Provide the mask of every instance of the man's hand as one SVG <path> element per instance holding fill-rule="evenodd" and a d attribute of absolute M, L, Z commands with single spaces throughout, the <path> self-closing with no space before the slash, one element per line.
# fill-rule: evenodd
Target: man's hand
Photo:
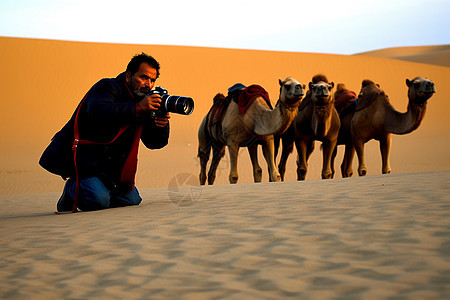
<path fill-rule="evenodd" d="M 153 111 L 157 111 L 161 104 L 161 96 L 158 94 L 155 94 L 147 96 L 144 99 L 137 103 L 136 104 L 136 114 L 138 115 L 142 112 L 153 110 Z"/>
<path fill-rule="evenodd" d="M 163 116 L 155 117 L 155 123 L 157 127 L 162 127 L 167 126 L 165 125 L 169 122 L 170 116 L 168 112 L 165 116 Z"/>

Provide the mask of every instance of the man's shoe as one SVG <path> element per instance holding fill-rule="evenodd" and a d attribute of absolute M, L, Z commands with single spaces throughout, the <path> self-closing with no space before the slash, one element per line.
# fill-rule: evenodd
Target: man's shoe
<path fill-rule="evenodd" d="M 74 202 L 72 198 L 66 193 L 65 188 L 62 195 L 57 203 L 57 211 L 59 212 L 72 211 Z"/>

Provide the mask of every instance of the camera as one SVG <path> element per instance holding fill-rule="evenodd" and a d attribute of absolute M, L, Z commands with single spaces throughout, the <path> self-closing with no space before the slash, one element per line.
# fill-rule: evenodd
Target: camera
<path fill-rule="evenodd" d="M 148 95 L 159 94 L 162 100 L 161 105 L 157 112 L 152 112 L 152 116 L 165 116 L 169 112 L 175 113 L 183 115 L 189 115 L 193 112 L 194 108 L 194 100 L 190 97 L 179 96 L 169 95 L 167 90 L 163 88 L 158 86 L 153 90 L 150 91 Z"/>

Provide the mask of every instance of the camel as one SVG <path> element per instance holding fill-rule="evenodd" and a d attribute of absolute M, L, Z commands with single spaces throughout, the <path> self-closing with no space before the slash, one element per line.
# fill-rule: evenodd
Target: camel
<path fill-rule="evenodd" d="M 326 77 L 321 74 L 317 74 L 309 84 L 309 89 L 290 128 L 280 137 L 282 141 L 282 152 L 278 168 L 283 181 L 288 157 L 293 150 L 293 144 L 295 143 L 298 155 L 297 162 L 297 180 L 305 180 L 307 171 L 307 163 L 310 156 L 314 149 L 314 142 L 317 140 L 322 142 L 323 156 L 323 164 L 321 174 L 323 179 L 331 179 L 333 174 L 330 163 L 332 154 L 336 146 L 340 123 L 339 117 L 334 106 L 334 98 L 331 91 L 334 86 L 333 82 L 329 83 Z M 278 146 L 278 136 L 276 143 Z"/>
<path fill-rule="evenodd" d="M 332 155 L 331 163 L 333 178 L 335 173 L 334 162 L 337 152 L 338 145 L 345 145 L 345 152 L 342 164 L 341 165 L 341 173 L 343 178 L 352 176 L 353 172 L 352 167 L 352 162 L 355 150 L 354 149 L 350 132 L 350 126 L 356 104 L 357 96 L 355 92 L 347 89 L 343 83 L 338 83 L 335 95 L 335 107 L 338 112 L 341 123 L 341 126 L 339 131 L 337 145 Z"/>
<path fill-rule="evenodd" d="M 246 111 L 242 112 L 237 100 L 247 89 L 231 93 L 226 98 L 220 94 L 216 95 L 215 102 L 220 103 L 226 102 L 226 110 L 216 123 L 210 121 L 216 117 L 211 114 L 212 110 L 205 116 L 200 126 L 198 133 L 199 144 L 198 153 L 201 168 L 199 177 L 201 185 L 204 185 L 207 178 L 209 186 L 214 183 L 217 167 L 225 151 L 225 147 L 228 147 L 230 160 L 229 182 L 233 184 L 238 182 L 237 160 L 240 147 L 247 147 L 249 152 L 253 168 L 254 182 L 261 182 L 262 172 L 257 160 L 257 145 L 262 145 L 263 153 L 268 166 L 270 182 L 281 181 L 274 159 L 274 146 L 273 135 L 283 133 L 290 125 L 297 113 L 297 109 L 304 95 L 304 86 L 293 78 L 289 77 L 283 81 L 279 79 L 280 89 L 279 99 L 274 109 L 271 108 L 270 102 L 259 94 L 249 106 Z M 206 167 L 212 148 L 213 154 L 211 165 L 206 177 Z"/>
<path fill-rule="evenodd" d="M 346 112 L 341 113 L 341 119 L 342 125 L 338 144 L 345 144 L 345 152 L 343 161 L 341 165 L 342 177 L 351 177 L 353 173 L 352 165 L 355 149 L 357 154 L 359 162 L 358 169 L 358 175 L 363 176 L 367 174 L 367 168 L 364 159 L 364 144 L 370 140 L 374 139 L 379 141 L 382 160 L 382 173 L 387 174 L 391 172 L 389 158 L 391 143 L 391 134 L 397 134 L 401 135 L 410 133 L 419 127 L 424 117 L 428 100 L 436 91 L 434 84 L 431 80 L 421 77 L 416 77 L 412 80 L 406 79 L 406 84 L 408 87 L 408 104 L 407 111 L 403 113 L 396 111 L 389 102 L 389 98 L 381 88 L 371 80 L 364 80 L 358 98 L 356 106 Z M 336 154 L 336 151 L 333 155 L 333 161 Z"/>

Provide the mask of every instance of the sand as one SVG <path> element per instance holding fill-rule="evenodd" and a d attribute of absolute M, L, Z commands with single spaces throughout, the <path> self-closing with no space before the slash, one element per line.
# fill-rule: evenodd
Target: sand
<path fill-rule="evenodd" d="M 2 207 L 0 218 L 1 237 L 0 298 L 5 299 L 301 299 L 447 299 L 450 295 L 450 171 L 377 175 L 356 178 L 319 181 L 225 185 L 208 187 L 186 186 L 176 189 L 158 188 L 140 190 L 145 201 L 139 206 L 63 215 L 53 215 L 55 193 L 12 196 L 0 196 Z"/>
<path fill-rule="evenodd" d="M 444 299 L 450 297 L 450 158 L 450 121 L 448 117 L 450 90 L 446 88 L 450 75 L 447 52 L 440 61 L 401 61 L 399 57 L 435 57 L 435 46 L 397 49 L 376 50 L 384 56 L 318 54 L 167 46 L 85 43 L 0 37 L 1 57 L 0 106 L 0 299 L 164 299 L 177 298 L 200 299 L 283 299 Z M 237 82 L 262 85 L 269 93 L 273 105 L 278 97 L 278 79 L 292 76 L 306 85 L 316 73 L 325 73 L 334 83 L 342 82 L 358 93 L 362 79 L 372 79 L 380 84 L 397 110 L 406 111 L 406 80 L 420 75 L 435 81 L 437 93 L 430 99 L 425 117 L 420 127 L 409 135 L 393 136 L 391 155 L 392 174 L 381 176 L 381 161 L 377 143 L 373 140 L 366 145 L 368 176 L 342 179 L 338 172 L 333 180 L 320 180 L 321 156 L 318 145 L 310 160 L 306 182 L 295 182 L 295 154 L 288 159 L 286 182 L 269 184 L 267 172 L 263 172 L 263 183 L 252 184 L 251 164 L 246 149 L 239 156 L 239 181 L 237 185 L 228 185 L 229 160 L 226 155 L 219 167 L 215 186 L 198 187 L 197 130 L 216 93 L 226 93 L 228 87 Z M 162 63 L 161 76 L 157 83 L 173 94 L 194 97 L 196 108 L 191 116 L 172 115 L 170 144 L 162 150 L 148 151 L 141 144 L 137 181 L 143 200 L 141 206 L 55 216 L 54 209 L 64 183 L 58 176 L 47 173 L 36 163 L 53 134 L 64 125 L 88 88 L 102 77 L 114 77 L 122 71 L 132 55 L 143 51 L 153 55 Z M 340 146 L 335 168 L 339 169 L 343 150 Z M 261 167 L 267 168 L 260 154 Z"/>
<path fill-rule="evenodd" d="M 387 58 L 396 59 L 414 62 L 430 64 L 434 65 L 450 67 L 450 45 L 438 45 L 434 46 L 406 47 L 398 47 L 390 48 L 359 53 L 359 55 L 379 57 Z"/>

